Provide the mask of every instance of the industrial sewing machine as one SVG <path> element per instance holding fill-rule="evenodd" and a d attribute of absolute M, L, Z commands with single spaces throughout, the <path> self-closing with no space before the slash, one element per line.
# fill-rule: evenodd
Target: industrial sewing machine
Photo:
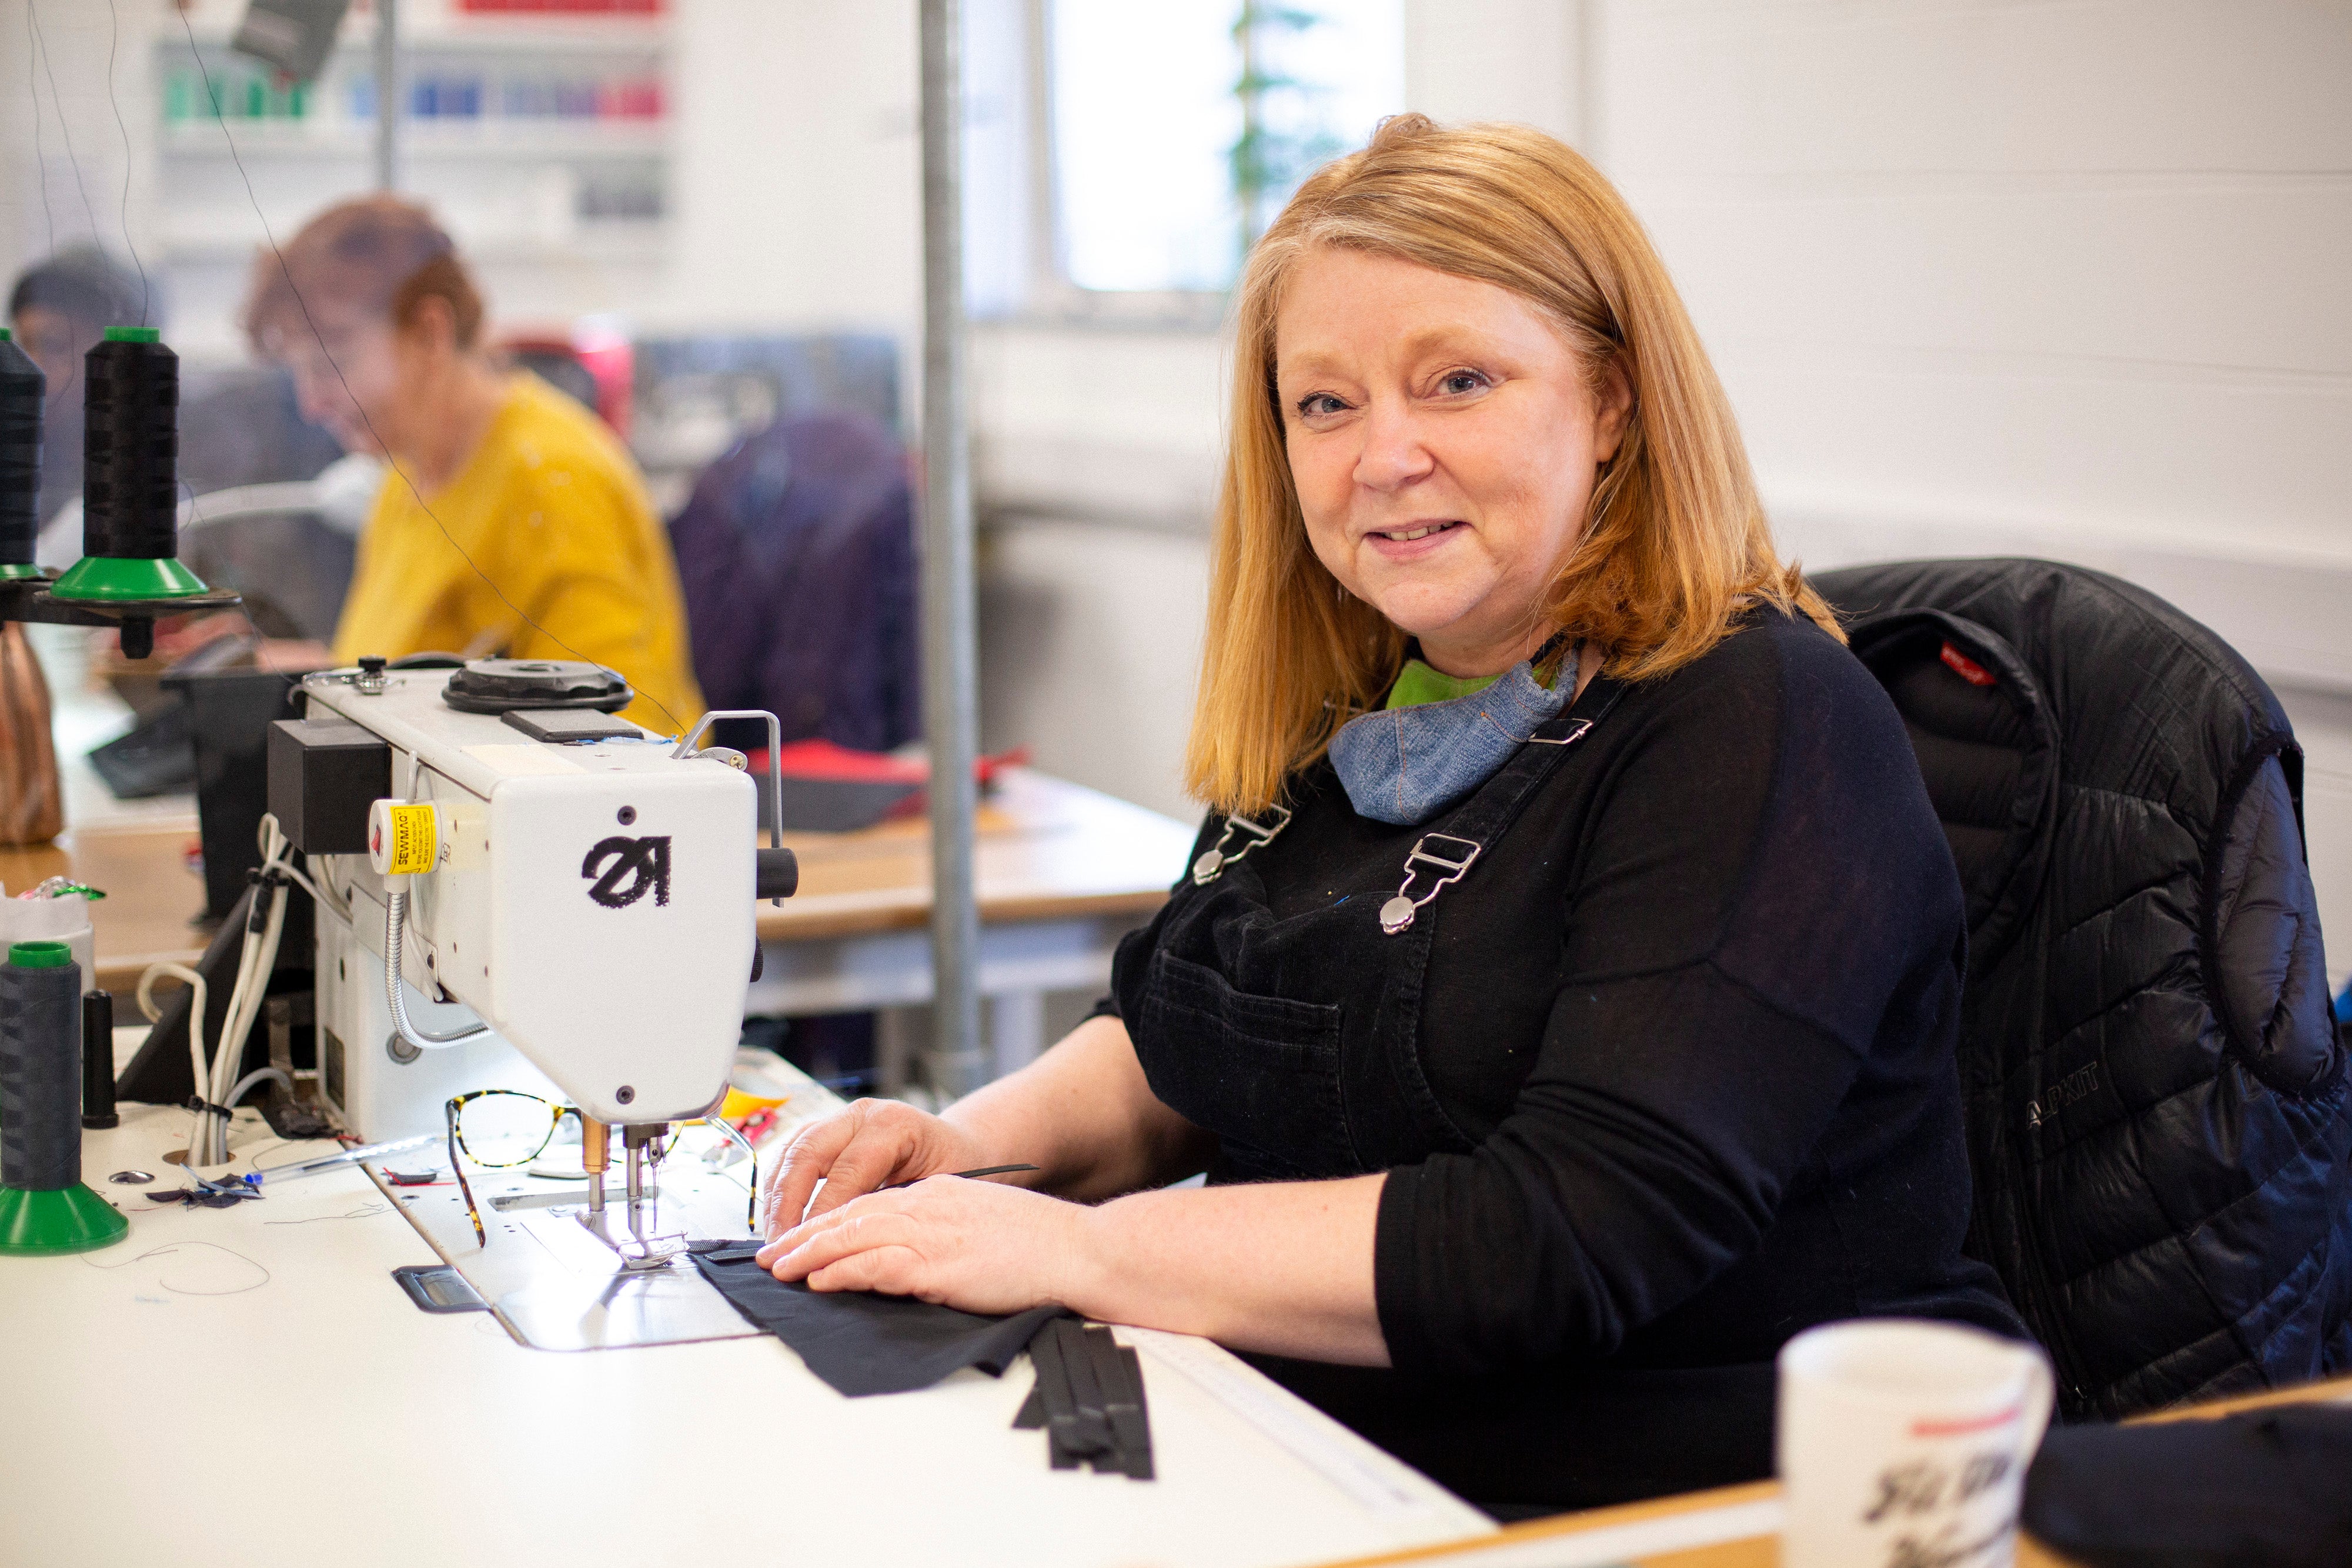
<path fill-rule="evenodd" d="M 670 1124 L 700 1117 L 724 1095 L 740 1034 L 743 997 L 758 961 L 754 898 L 788 896 L 798 877 L 790 850 L 756 847 L 756 790 L 739 752 L 695 746 L 709 719 L 675 746 L 611 715 L 631 694 L 608 670 L 583 664 L 488 659 L 453 669 L 390 670 L 373 660 L 303 681 L 307 718 L 275 726 L 268 753 L 270 809 L 319 888 L 316 964 L 320 1088 L 331 1112 L 368 1142 L 440 1131 L 450 1096 L 483 1087 L 523 1089 L 579 1109 L 590 1213 L 602 1216 L 610 1129 L 622 1129 L 631 1199 L 641 1193 L 640 1155 Z"/>

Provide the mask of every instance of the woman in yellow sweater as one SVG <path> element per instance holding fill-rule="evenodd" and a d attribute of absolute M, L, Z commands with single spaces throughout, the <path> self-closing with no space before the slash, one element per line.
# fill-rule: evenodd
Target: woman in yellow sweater
<path fill-rule="evenodd" d="M 618 671 L 640 694 L 625 716 L 667 733 L 689 725 L 704 706 L 693 676 L 684 604 L 669 540 L 625 449 L 590 411 L 527 373 L 501 371 L 482 350 L 483 301 L 448 237 L 421 206 L 383 194 L 341 203 L 310 221 L 282 251 L 258 259 L 243 320 L 256 350 L 291 371 L 305 417 L 331 431 L 348 450 L 386 458 L 392 465 L 360 541 L 356 569 L 332 643 L 336 663 L 425 652 L 591 661 Z"/>

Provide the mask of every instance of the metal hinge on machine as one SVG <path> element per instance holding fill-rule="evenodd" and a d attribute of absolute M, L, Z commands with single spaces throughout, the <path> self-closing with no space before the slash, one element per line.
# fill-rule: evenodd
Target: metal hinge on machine
<path fill-rule="evenodd" d="M 1197 858 L 1191 871 L 1194 885 L 1204 886 L 1215 880 L 1225 867 L 1240 862 L 1254 850 L 1270 842 L 1286 827 L 1293 814 L 1289 809 L 1277 804 L 1267 809 L 1265 823 L 1237 815 L 1229 817 L 1216 844 Z M 1245 840 L 1238 849 L 1227 850 L 1238 832 Z"/>
<path fill-rule="evenodd" d="M 1381 906 L 1379 916 L 1383 934 L 1391 936 L 1402 934 L 1414 923 L 1418 909 L 1433 901 L 1446 887 L 1460 880 L 1482 852 L 1480 843 L 1454 835 L 1429 833 L 1418 840 L 1404 862 L 1404 877 L 1397 894 Z M 1423 865 L 1436 868 L 1440 873 L 1420 898 L 1410 896 L 1415 878 Z M 1433 841 L 1451 846 L 1458 845 L 1467 852 L 1452 860 L 1430 849 Z"/>

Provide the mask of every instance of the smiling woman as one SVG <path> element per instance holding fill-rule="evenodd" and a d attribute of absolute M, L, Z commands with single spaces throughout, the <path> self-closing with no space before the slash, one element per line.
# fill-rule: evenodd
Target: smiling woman
<path fill-rule="evenodd" d="M 1553 139 L 1524 127 L 1478 126 L 1444 131 L 1413 115 L 1390 121 L 1372 148 L 1310 178 L 1254 252 L 1239 292 L 1232 437 L 1217 522 L 1205 657 L 1189 755 L 1189 784 L 1219 809 L 1246 810 L 1273 800 L 1287 770 L 1318 755 L 1340 723 L 1381 701 L 1411 636 L 1449 674 L 1448 658 L 1503 668 L 1564 627 L 1604 651 L 1612 674 L 1638 680 L 1668 673 L 1713 647 L 1743 606 L 1796 610 L 1837 636 L 1834 617 L 1775 551 L 1727 399 L 1669 277 L 1624 202 L 1589 162 Z M 1433 528 L 1454 557 L 1428 578 L 1385 536 Z M 1484 583 L 1509 589 L 1461 627 L 1429 622 Z M 1490 508 L 1478 518 L 1421 514 L 1456 507 L 1474 486 Z M 1507 553 L 1521 579 L 1503 585 L 1495 562 Z"/>
<path fill-rule="evenodd" d="M 1805 1327 L 1865 1314 L 1943 1319 L 2021 1333 L 1990 1270 L 1962 1254 L 1969 1193 L 1953 1051 L 1964 941 L 1961 889 L 1898 715 L 1769 538 L 1720 388 L 1640 226 L 1589 163 L 1538 131 L 1402 119 L 1307 182 L 1252 256 L 1240 303 L 1234 407 L 1192 776 L 1212 808 L 1188 877 L 1149 926 L 1122 942 L 1098 1014 L 1030 1067 L 932 1116 L 869 1102 L 801 1134 L 772 1177 L 767 1265 L 820 1289 L 882 1289 L 988 1312 L 1058 1301 L 1096 1318 L 1213 1335 L 1465 1496 L 1503 1511 L 1592 1505 L 1769 1473 L 1775 1352 Z M 1017 1160 L 1039 1166 L 1024 1192 L 943 1176 L 887 1192 L 891 1183 Z M 1205 1169 L 1202 1190 L 1161 1186 Z"/>

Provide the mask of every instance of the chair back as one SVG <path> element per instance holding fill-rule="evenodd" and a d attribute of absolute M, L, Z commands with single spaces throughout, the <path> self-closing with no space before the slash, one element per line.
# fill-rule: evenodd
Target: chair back
<path fill-rule="evenodd" d="M 356 538 L 325 520 L 318 486 L 310 481 L 241 486 L 201 496 L 182 507 L 180 557 L 207 585 L 241 593 L 247 613 L 263 635 L 331 642 L 355 568 Z"/>
<path fill-rule="evenodd" d="M 1976 1198 L 1970 1248 L 1993 1264 L 2055 1362 L 2066 1411 L 2108 1418 L 2234 1390 L 2290 1384 L 2352 1367 L 2352 1076 L 2334 1017 L 2301 824 L 2302 753 L 2278 700 L 2247 664 L 2211 632 L 2154 596 L 2104 573 L 2034 559 L 1911 561 L 1820 574 L 1813 583 L 1846 619 L 1853 648 L 1900 708 L 1967 891 L 1970 939 L 1959 1051 Z"/>
<path fill-rule="evenodd" d="M 919 679 L 911 493 L 905 451 L 878 422 L 864 414 L 835 412 L 784 419 L 739 443 L 703 473 L 670 528 L 688 611 L 697 679 L 710 707 L 765 709 L 779 715 L 785 741 L 818 737 L 857 750 L 887 751 L 919 734 Z M 722 737 L 730 744 L 765 747 L 761 731 Z"/>

